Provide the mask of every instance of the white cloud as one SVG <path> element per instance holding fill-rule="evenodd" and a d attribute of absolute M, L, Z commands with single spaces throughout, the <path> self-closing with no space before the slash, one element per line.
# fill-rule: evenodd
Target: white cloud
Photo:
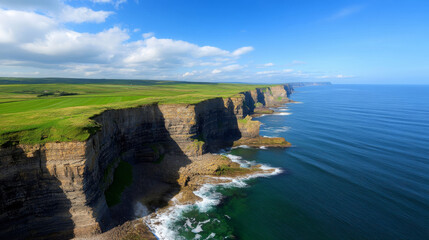
<path fill-rule="evenodd" d="M 47 33 L 44 38 L 28 43 L 22 44 L 21 48 L 31 53 L 65 59 L 82 59 L 79 61 L 92 61 L 97 59 L 100 61 L 106 61 L 117 55 L 116 48 L 121 48 L 121 43 L 129 38 L 125 31 L 115 27 L 108 30 L 95 34 L 81 33 L 69 30 L 58 30 Z"/>
<path fill-rule="evenodd" d="M 0 3 L 0 7 L 2 8 L 18 10 L 51 10 L 49 11 L 55 10 L 60 8 L 62 4 L 62 2 L 58 0 L 1 0 Z"/>
<path fill-rule="evenodd" d="M 232 55 L 234 56 L 238 56 L 237 57 L 252 51 L 254 50 L 254 48 L 250 46 L 245 46 L 247 47 L 242 47 L 234 51 L 233 51 Z"/>
<path fill-rule="evenodd" d="M 91 0 L 92 2 L 97 3 L 110 3 L 114 1 L 110 0 Z"/>
<path fill-rule="evenodd" d="M 130 52 L 128 56 L 123 61 L 128 64 L 147 64 L 155 66 L 187 66 L 187 67 L 207 65 L 214 65 L 217 63 L 235 59 L 236 58 L 234 54 L 226 50 L 211 46 L 200 46 L 185 41 L 169 39 L 159 39 L 155 37 L 151 37 L 135 42 L 128 45 Z"/>
<path fill-rule="evenodd" d="M 30 12 L 19 11 L 11 10 L 4 10 L 0 9 L 0 43 L 6 43 L 25 42 L 35 38 L 43 37 L 45 33 L 49 31 L 54 29 L 57 25 L 53 20 L 45 16 L 38 14 Z"/>
<path fill-rule="evenodd" d="M 194 70 L 195 71 L 189 72 L 187 72 L 182 75 L 182 77 L 186 77 L 193 76 L 198 72 Z"/>
<path fill-rule="evenodd" d="M 339 79 L 344 78 L 352 78 L 355 76 L 347 75 L 339 74 L 335 76 L 337 77 L 335 78 L 341 78 Z"/>
<path fill-rule="evenodd" d="M 244 68 L 244 67 L 238 64 L 232 64 L 234 65 L 229 65 L 222 68 L 222 70 L 227 72 L 234 71 Z"/>
<path fill-rule="evenodd" d="M 119 74 L 138 76 L 145 74 L 154 77 L 179 78 L 222 72 L 226 73 L 240 70 L 244 67 L 236 63 L 240 55 L 248 51 L 248 47 L 238 49 L 234 51 L 230 51 L 211 46 L 201 46 L 185 41 L 170 39 L 159 39 L 155 37 L 143 38 L 137 41 L 128 42 L 129 38 L 128 30 L 117 27 L 112 28 L 96 33 L 89 33 L 74 31 L 66 28 L 53 17 L 47 16 L 41 13 L 0 9 L 0 70 L 9 69 L 5 72 L 20 72 L 19 67 L 26 69 L 31 68 L 33 72 L 38 71 L 42 74 L 57 75 L 75 76 L 80 74 L 87 76 L 111 76 Z M 196 72 L 194 68 L 184 74 L 177 73 L 182 68 L 193 68 L 195 67 L 203 69 Z M 207 69 L 214 66 L 219 70 Z"/>
<path fill-rule="evenodd" d="M 222 62 L 216 62 L 212 61 L 214 62 L 204 62 L 200 63 L 200 66 L 219 66 L 223 64 Z"/>
<path fill-rule="evenodd" d="M 260 71 L 256 72 L 256 74 L 261 75 L 270 74 L 274 74 L 279 72 L 277 71 Z"/>
<path fill-rule="evenodd" d="M 137 28 L 133 29 L 133 31 L 134 33 L 139 32 L 142 30 L 138 28 Z"/>
<path fill-rule="evenodd" d="M 222 71 L 218 69 L 214 69 L 212 72 L 212 74 L 217 74 L 222 72 Z"/>
<path fill-rule="evenodd" d="M 35 13 L 36 11 L 43 13 L 44 16 L 49 17 L 56 21 L 61 22 L 71 22 L 76 23 L 91 22 L 100 23 L 104 22 L 107 17 L 114 13 L 113 12 L 105 11 L 95 11 L 89 8 L 84 7 L 80 7 L 76 8 L 66 4 L 61 0 L 1 0 L 0 4 L 0 8 L 11 10 L 23 11 Z"/>
<path fill-rule="evenodd" d="M 361 11 L 364 7 L 362 6 L 350 6 L 345 8 L 344 8 L 335 13 L 328 18 L 327 20 L 332 21 L 339 19 L 344 18 L 348 16 L 352 15 Z"/>
<path fill-rule="evenodd" d="M 291 69 L 284 69 L 282 70 L 278 70 L 264 71 L 260 71 L 256 72 L 256 74 L 261 75 L 279 75 L 291 73 L 295 70 Z"/>
<path fill-rule="evenodd" d="M 144 38 L 150 38 L 154 36 L 154 33 L 153 32 L 149 32 L 147 33 L 143 33 L 142 36 Z"/>
<path fill-rule="evenodd" d="M 127 2 L 127 0 L 116 0 L 115 5 L 116 9 L 117 8 L 122 4 Z"/>
<path fill-rule="evenodd" d="M 222 49 L 214 46 L 202 46 L 189 42 L 180 40 L 163 38 L 156 38 L 153 33 L 142 34 L 140 39 L 130 41 L 129 32 L 139 32 L 140 29 L 127 30 L 120 27 L 113 27 L 94 33 L 83 32 L 69 29 L 64 23 L 103 22 L 113 12 L 95 11 L 89 8 L 68 6 L 62 1 L 47 0 L 35 1 L 15 0 L 17 1 L 0 0 L 0 72 L 7 76 L 58 76 L 77 77 L 88 76 L 92 77 L 164 79 L 180 79 L 204 81 L 264 81 L 305 78 L 314 78 L 326 76 L 285 69 L 256 72 L 245 64 L 241 58 L 245 54 L 255 50 L 250 45 L 231 50 Z M 273 63 L 269 62 L 265 64 L 254 65 L 255 68 L 264 67 L 274 67 Z M 350 76 L 340 74 L 332 76 L 334 78 L 345 78 Z M 108 1 L 113 4 L 124 1 L 114 1 Z M 302 63 L 294 60 L 295 65 Z M 16 5 L 16 9 L 9 9 Z"/>
<path fill-rule="evenodd" d="M 114 12 L 106 11 L 94 11 L 88 8 L 84 7 L 74 8 L 70 6 L 65 6 L 62 10 L 60 14 L 58 16 L 59 20 L 63 22 L 72 22 L 77 23 L 90 22 L 101 23 L 105 21 L 107 17 L 109 17 Z"/>
<path fill-rule="evenodd" d="M 114 4 L 116 8 L 120 6 L 118 5 L 120 5 L 127 2 L 127 0 L 90 0 L 91 2 L 96 3 L 102 3 L 102 4 L 106 3 L 110 3 Z"/>
<path fill-rule="evenodd" d="M 212 72 L 212 74 L 218 74 L 224 72 L 233 72 L 244 68 L 245 67 L 238 64 L 231 64 L 233 65 L 228 65 L 223 67 L 219 69 L 214 69 Z"/>

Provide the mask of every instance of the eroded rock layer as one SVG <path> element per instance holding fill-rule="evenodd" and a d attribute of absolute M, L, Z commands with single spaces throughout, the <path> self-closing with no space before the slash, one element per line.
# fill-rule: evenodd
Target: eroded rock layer
<path fill-rule="evenodd" d="M 0 149 L 0 239 L 66 239 L 93 235 L 104 231 L 127 220 L 126 214 L 119 214 L 122 210 L 131 207 L 124 204 L 109 209 L 104 193 L 112 182 L 114 171 L 109 171 L 118 165 L 119 159 L 133 164 L 133 189 L 124 193 L 124 198 L 133 195 L 129 192 L 145 194 L 156 183 L 176 184 L 180 188 L 179 171 L 205 153 L 214 152 L 222 148 L 232 146 L 234 141 L 259 137 L 259 122 L 251 120 L 248 116 L 254 112 L 255 107 L 274 107 L 289 101 L 288 97 L 292 89 L 287 85 L 249 91 L 232 98 L 217 98 L 204 101 L 197 104 L 149 105 L 136 108 L 106 111 L 92 119 L 100 124 L 101 130 L 84 142 L 64 142 L 30 145 L 20 144 Z"/>

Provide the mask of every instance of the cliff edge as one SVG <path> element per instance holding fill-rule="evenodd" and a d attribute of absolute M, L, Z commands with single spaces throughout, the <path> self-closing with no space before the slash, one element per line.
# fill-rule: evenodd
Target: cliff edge
<path fill-rule="evenodd" d="M 182 174 L 191 166 L 197 166 L 198 161 L 211 161 L 210 153 L 239 144 L 260 145 L 276 147 L 286 147 L 291 145 L 283 139 L 278 139 L 269 141 L 259 136 L 259 122 L 251 119 L 250 115 L 259 107 L 275 107 L 288 102 L 293 88 L 287 84 L 240 93 L 236 97 L 211 99 L 195 104 L 153 104 L 132 108 L 106 111 L 93 118 L 102 128 L 84 142 L 58 142 L 30 145 L 3 146 L 0 150 L 0 239 L 66 239 L 90 236 L 103 232 L 134 218 L 133 202 L 144 198 L 149 206 L 158 207 L 163 205 L 182 188 L 188 185 L 187 178 Z M 122 170 L 131 179 L 119 193 L 120 204 L 111 199 L 111 195 L 125 178 L 119 174 Z M 163 199 L 150 199 L 151 195 L 164 196 Z M 214 168 L 216 172 L 220 164 L 225 164 L 220 161 Z"/>

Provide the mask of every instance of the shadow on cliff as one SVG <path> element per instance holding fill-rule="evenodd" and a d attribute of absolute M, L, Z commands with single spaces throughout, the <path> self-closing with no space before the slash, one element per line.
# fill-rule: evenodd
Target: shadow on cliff
<path fill-rule="evenodd" d="M 0 179 L 0 239 L 70 239 L 74 237 L 73 231 L 74 227 L 70 212 L 71 204 L 61 188 L 61 183 L 56 177 L 51 175 L 46 166 L 46 154 L 41 150 L 37 151 L 35 155 L 28 158 L 26 153 L 19 145 L 0 149 L 0 165 L 2 168 Z"/>
<path fill-rule="evenodd" d="M 257 102 L 261 103 L 264 106 L 266 106 L 265 96 L 263 92 L 264 91 L 266 91 L 266 89 L 262 89 L 258 88 L 256 89 L 257 95 Z"/>
<path fill-rule="evenodd" d="M 110 133 L 102 135 L 100 144 L 103 148 L 98 161 L 102 173 L 113 159 L 120 158 L 132 165 L 133 183 L 122 192 L 121 203 L 110 207 L 108 217 L 102 220 L 105 223 L 111 222 L 111 224 L 102 224 L 104 232 L 127 221 L 147 215 L 156 209 L 166 206 L 171 199 L 179 192 L 181 187 L 178 183 L 180 176 L 179 170 L 191 163 L 191 159 L 204 153 L 217 152 L 222 148 L 231 147 L 234 141 L 240 139 L 242 135 L 239 129 L 237 121 L 237 114 L 243 114 L 240 107 L 234 105 L 233 100 L 229 99 L 225 102 L 221 97 L 201 102 L 195 105 L 195 120 L 186 115 L 170 119 L 171 114 L 167 122 L 159 106 L 155 104 L 133 109 L 112 110 L 104 113 L 96 120 L 102 125 L 104 130 L 109 129 Z M 192 151 L 188 147 L 200 146 L 200 142 L 204 142 L 202 149 Z M 190 128 L 182 127 L 187 124 L 191 124 Z M 136 118 L 130 122 L 128 118 Z M 249 95 L 249 101 L 254 101 Z M 249 105 L 254 107 L 254 102 Z"/>
<path fill-rule="evenodd" d="M 244 95 L 244 103 L 243 110 L 245 111 L 244 114 L 245 115 L 250 115 L 254 113 L 254 111 L 256 103 L 251 94 L 249 91 L 241 93 Z"/>
<path fill-rule="evenodd" d="M 290 96 L 294 90 L 292 86 L 288 84 L 284 84 L 286 85 L 283 85 L 283 87 L 287 94 L 287 97 L 290 98 Z"/>
<path fill-rule="evenodd" d="M 231 147 L 234 141 L 239 140 L 242 136 L 238 126 L 237 119 L 238 110 L 231 99 L 230 99 L 225 103 L 222 98 L 214 98 L 196 105 L 195 110 L 197 114 L 196 118 L 197 124 L 197 138 L 205 142 L 207 152 L 217 152 L 221 149 Z"/>
<path fill-rule="evenodd" d="M 136 126 L 126 129 L 117 128 L 114 141 L 120 146 L 120 158 L 132 165 L 133 183 L 123 191 L 120 203 L 109 208 L 113 223 L 103 229 L 104 231 L 133 219 L 144 216 L 158 208 L 166 206 L 173 196 L 177 194 L 180 190 L 180 185 L 176 182 L 179 178 L 179 169 L 191 163 L 191 161 L 176 141 L 171 137 L 170 133 L 166 127 L 165 119 L 161 111 L 157 105 L 151 105 L 142 110 L 145 114 L 151 115 L 150 120 L 141 121 Z"/>

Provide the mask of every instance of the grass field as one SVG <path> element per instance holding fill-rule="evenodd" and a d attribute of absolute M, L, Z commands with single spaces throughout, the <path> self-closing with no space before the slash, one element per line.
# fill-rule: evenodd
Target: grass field
<path fill-rule="evenodd" d="M 257 87 L 265 87 L 269 85 L 198 83 L 167 81 L 129 80 L 62 79 L 58 78 L 34 79 L 0 78 L 0 145 L 6 146 L 10 144 L 23 143 L 29 144 L 60 141 L 83 141 L 99 128 L 90 118 L 108 109 L 130 108 L 153 103 L 165 104 L 176 103 L 193 104 L 208 99 L 218 97 L 231 97 L 243 91 L 251 90 Z"/>

